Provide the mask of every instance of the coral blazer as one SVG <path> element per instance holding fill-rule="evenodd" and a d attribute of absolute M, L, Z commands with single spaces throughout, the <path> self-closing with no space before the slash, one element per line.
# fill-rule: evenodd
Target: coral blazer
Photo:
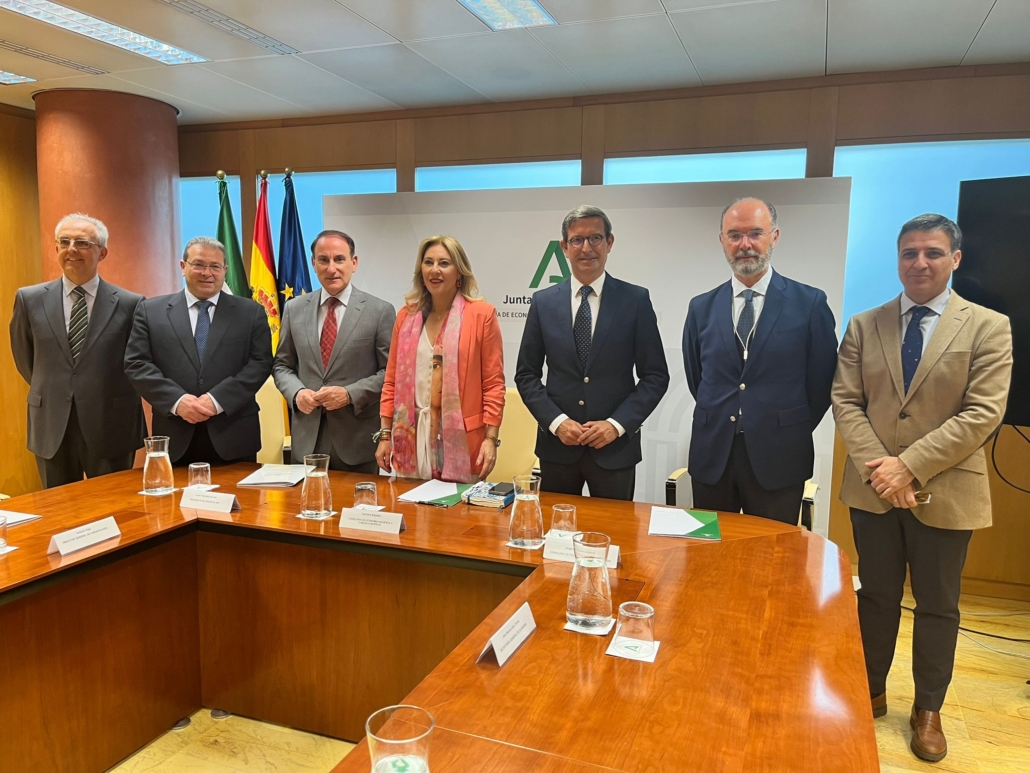
<path fill-rule="evenodd" d="M 485 425 L 501 426 L 506 388 L 503 361 L 503 344 L 495 307 L 483 301 L 467 302 L 462 313 L 458 363 L 459 391 L 470 457 L 470 465 L 474 474 L 479 475 L 480 469 L 476 465 L 482 443 L 486 434 Z M 399 333 L 411 312 L 405 307 L 399 311 L 394 327 L 380 406 L 380 415 L 392 419 L 394 415 L 395 392 Z"/>

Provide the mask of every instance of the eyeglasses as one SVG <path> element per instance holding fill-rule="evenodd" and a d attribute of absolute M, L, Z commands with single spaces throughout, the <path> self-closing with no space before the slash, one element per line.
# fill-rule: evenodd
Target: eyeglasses
<path fill-rule="evenodd" d="M 584 243 L 589 243 L 591 247 L 596 247 L 606 240 L 606 238 L 603 234 L 590 234 L 589 237 L 575 236 L 568 239 L 568 244 L 576 249 L 583 247 Z"/>
<path fill-rule="evenodd" d="M 63 250 L 67 250 L 71 248 L 82 251 L 86 250 L 92 247 L 101 247 L 101 245 L 85 239 L 72 239 L 65 237 L 55 240 L 57 245 Z"/>
<path fill-rule="evenodd" d="M 225 264 L 208 264 L 186 261 L 186 264 L 190 266 L 196 273 L 203 273 L 207 271 L 217 275 L 223 273 L 226 269 Z"/>
<path fill-rule="evenodd" d="M 760 240 L 767 234 L 763 229 L 756 229 L 747 232 L 746 235 L 749 240 L 753 242 Z M 726 234 L 726 239 L 732 243 L 736 244 L 742 241 L 746 234 L 735 231 L 731 231 Z"/>

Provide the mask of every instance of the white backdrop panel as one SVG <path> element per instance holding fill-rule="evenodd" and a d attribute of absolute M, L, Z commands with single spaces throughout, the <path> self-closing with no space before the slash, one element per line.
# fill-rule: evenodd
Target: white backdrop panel
<path fill-rule="evenodd" d="M 520 340 L 531 295 L 562 275 L 560 259 L 550 256 L 537 287 L 531 286 L 553 242 L 559 240 L 562 218 L 574 207 L 585 202 L 603 208 L 612 221 L 615 240 L 606 268 L 612 275 L 648 288 L 657 314 L 671 376 L 670 390 L 642 430 L 644 463 L 638 468 L 636 500 L 664 502 L 664 480 L 670 471 L 686 465 L 693 403 L 686 385 L 681 349 L 682 331 L 690 298 L 728 280 L 730 273 L 718 241 L 719 215 L 726 204 L 743 195 L 769 199 L 777 207 L 781 237 L 773 257 L 773 267 L 783 275 L 823 289 L 839 324 L 842 308 L 850 192 L 849 177 L 774 181 L 645 185 L 327 196 L 323 200 L 325 227 L 342 230 L 354 237 L 360 262 L 354 282 L 360 287 L 399 306 L 411 283 L 419 240 L 433 234 L 450 234 L 461 242 L 469 256 L 484 296 L 497 308 L 503 335 L 506 376 L 511 386 Z M 813 478 L 820 486 L 815 528 L 824 535 L 827 529 L 833 444 L 833 424 L 828 415 L 816 430 L 816 467 Z"/>

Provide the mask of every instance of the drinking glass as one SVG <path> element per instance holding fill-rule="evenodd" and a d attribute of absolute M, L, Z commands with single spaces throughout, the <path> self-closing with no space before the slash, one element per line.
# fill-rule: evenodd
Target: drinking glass
<path fill-rule="evenodd" d="M 329 456 L 325 454 L 314 454 L 304 456 L 305 474 L 301 494 L 301 517 L 314 520 L 324 520 L 330 518 L 332 513 L 331 494 L 328 475 Z"/>
<path fill-rule="evenodd" d="M 509 542 L 518 547 L 535 549 L 543 544 L 543 523 L 541 506 L 539 497 L 540 489 L 540 476 L 521 475 L 514 477 L 515 500 L 510 521 Z"/>
<path fill-rule="evenodd" d="M 607 565 L 607 557 L 610 541 L 609 536 L 595 532 L 580 532 L 573 536 L 574 562 L 567 602 L 567 621 L 580 630 L 594 630 L 608 626 L 612 618 L 612 605 L 610 584 Z"/>
<path fill-rule="evenodd" d="M 188 484 L 190 488 L 198 488 L 211 489 L 211 471 L 210 464 L 202 462 L 200 463 L 190 463 L 188 470 Z"/>
<path fill-rule="evenodd" d="M 7 548 L 7 517 L 3 515 L 0 515 L 0 550 Z"/>
<path fill-rule="evenodd" d="M 169 436 L 153 436 L 144 439 L 146 455 L 143 472 L 143 489 L 145 494 L 152 495 L 165 495 L 174 491 L 174 483 L 173 472 L 168 450 Z"/>
<path fill-rule="evenodd" d="M 562 533 L 566 535 L 577 531 L 577 525 L 576 506 L 569 504 L 555 504 L 552 509 L 552 518 L 550 531 Z"/>
<path fill-rule="evenodd" d="M 366 732 L 372 765 L 372 773 L 429 773 L 429 750 L 431 737 L 435 722 L 431 714 L 423 709 L 409 705 L 397 705 L 382 709 L 372 714 L 366 722 Z"/>
<path fill-rule="evenodd" d="M 356 508 L 365 505 L 377 507 L 377 484 L 374 482 L 360 482 L 355 485 L 353 506 Z"/>
<path fill-rule="evenodd" d="M 613 642 L 614 649 L 622 654 L 632 657 L 649 658 L 654 652 L 654 608 L 648 604 L 636 601 L 629 601 L 620 604 L 616 631 Z"/>

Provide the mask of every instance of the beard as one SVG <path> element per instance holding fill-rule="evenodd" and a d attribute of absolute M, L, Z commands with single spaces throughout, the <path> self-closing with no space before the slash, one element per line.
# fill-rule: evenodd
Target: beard
<path fill-rule="evenodd" d="M 761 254 L 751 249 L 739 250 L 731 255 L 727 255 L 727 260 L 733 272 L 739 276 L 748 277 L 763 273 L 770 266 L 772 251 L 772 246 L 766 253 Z M 744 258 L 751 258 L 751 260 L 744 260 Z"/>

